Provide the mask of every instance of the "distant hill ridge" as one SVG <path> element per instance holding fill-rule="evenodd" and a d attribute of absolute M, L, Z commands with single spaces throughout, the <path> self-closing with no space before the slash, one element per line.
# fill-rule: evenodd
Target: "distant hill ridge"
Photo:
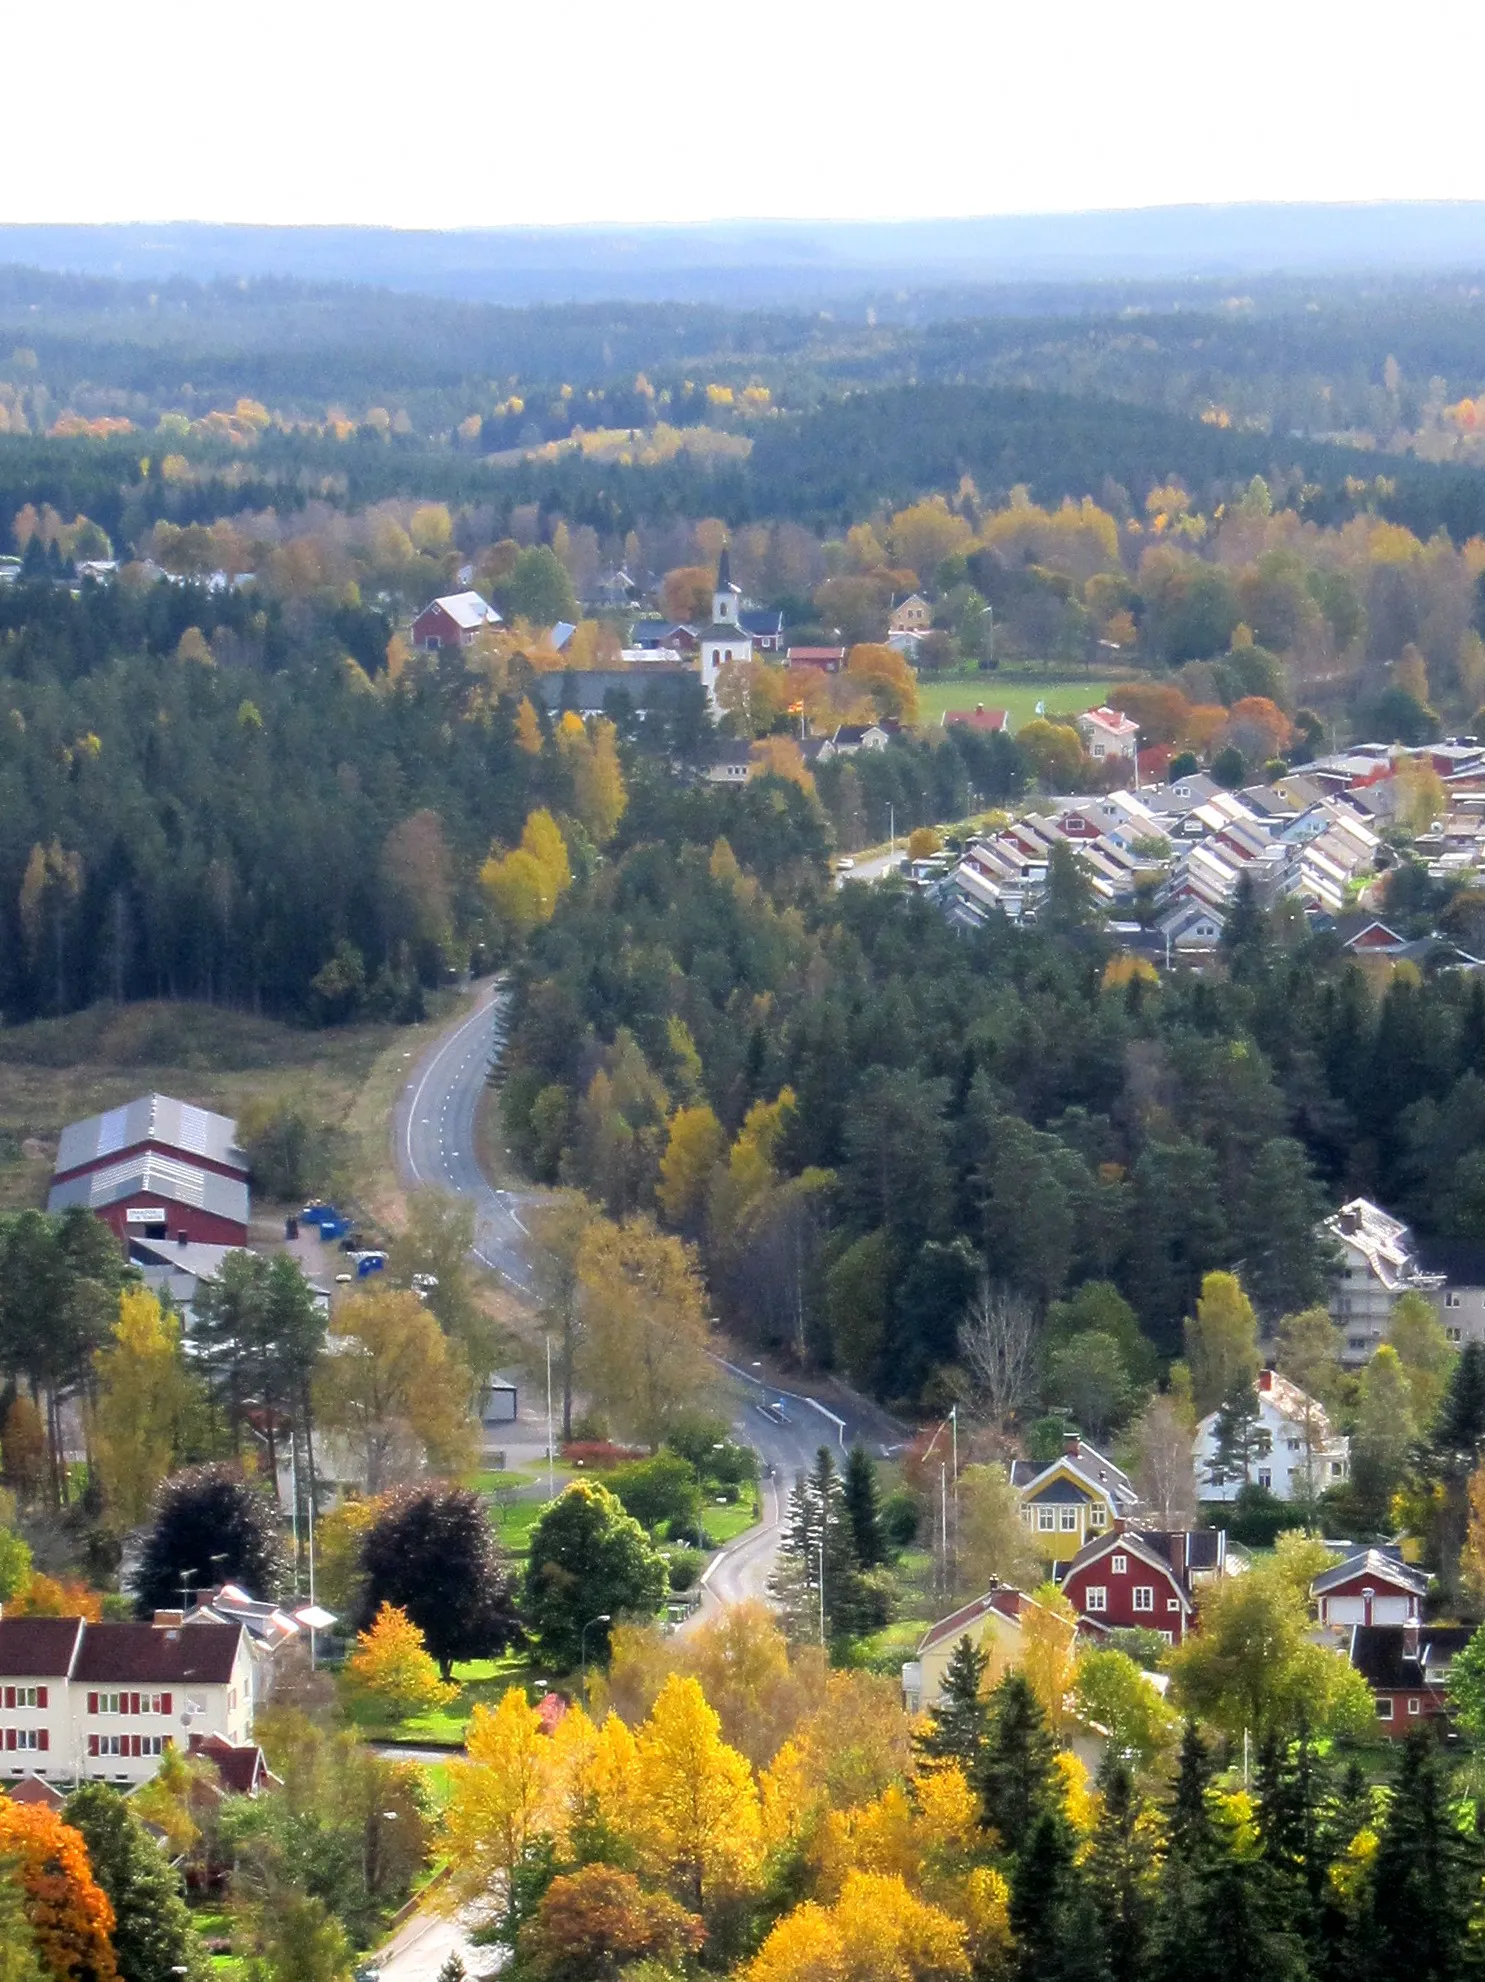
<path fill-rule="evenodd" d="M 820 304 L 889 282 L 938 283 L 1254 276 L 1272 272 L 1485 270 L 1485 202 L 1233 204 L 895 222 L 735 221 L 699 226 L 524 228 L 455 231 L 225 225 L 191 222 L 121 225 L 0 225 L 0 262 L 131 279 L 179 275 L 201 280 L 277 275 L 314 281 L 346 281 L 462 300 L 519 303 L 605 299 L 729 301 L 745 305 Z"/>

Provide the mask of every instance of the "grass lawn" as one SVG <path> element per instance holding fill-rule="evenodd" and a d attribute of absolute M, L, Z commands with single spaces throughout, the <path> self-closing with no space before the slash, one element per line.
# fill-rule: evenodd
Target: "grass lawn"
<path fill-rule="evenodd" d="M 1045 701 L 1049 715 L 1072 715 L 1099 704 L 1108 692 L 1110 681 L 1063 671 L 1017 673 L 1004 669 L 994 673 L 940 678 L 920 674 L 918 685 L 920 726 L 938 726 L 946 710 L 974 708 L 978 704 L 1007 710 L 1012 731 L 1033 718 L 1037 701 Z"/>
<path fill-rule="evenodd" d="M 703 1521 L 706 1532 L 719 1545 L 730 1542 L 753 1526 L 756 1518 L 751 1494 L 744 1493 L 737 1503 L 718 1505 L 713 1498 L 707 1501 L 703 1510 Z"/>
<path fill-rule="evenodd" d="M 358 1722 L 357 1729 L 364 1741 L 392 1740 L 458 1747 L 464 1742 L 466 1728 L 477 1704 L 494 1705 L 510 1687 L 523 1685 L 532 1679 L 534 1670 L 526 1653 L 513 1653 L 497 1660 L 480 1660 L 454 1664 L 453 1679 L 460 1687 L 459 1695 L 448 1706 L 394 1725 Z M 447 1778 L 444 1774 L 444 1794 L 447 1790 Z"/>
<path fill-rule="evenodd" d="M 57 1137 L 66 1124 L 155 1089 L 235 1117 L 251 1101 L 292 1100 L 313 1116 L 345 1130 L 351 1183 L 373 1208 L 393 1189 L 386 1122 L 409 1065 L 452 1007 L 449 997 L 430 1001 L 436 1016 L 420 1027 L 372 1025 L 310 1030 L 204 1005 L 145 1002 L 119 1008 L 103 1005 L 58 1019 L 0 1030 L 0 1210 L 44 1204 Z"/>

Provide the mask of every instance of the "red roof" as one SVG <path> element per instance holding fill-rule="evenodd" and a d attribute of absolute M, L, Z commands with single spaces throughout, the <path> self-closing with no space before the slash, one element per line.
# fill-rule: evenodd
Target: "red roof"
<path fill-rule="evenodd" d="M 70 1671 L 84 1621 L 78 1618 L 21 1618 L 0 1618 L 0 1678 L 24 1678 L 66 1677 Z"/>
<path fill-rule="evenodd" d="M 277 1785 L 280 1780 L 269 1770 L 261 1747 L 255 1743 L 235 1744 L 216 1734 L 207 1736 L 193 1735 L 189 1743 L 189 1753 L 203 1757 L 213 1764 L 226 1789 L 236 1794 L 252 1795 L 269 1784 Z"/>
<path fill-rule="evenodd" d="M 11 1801 L 25 1805 L 39 1805 L 52 1809 L 60 1809 L 65 1800 L 63 1794 L 52 1784 L 33 1774 L 28 1774 L 17 1783 L 8 1787 L 5 1791 Z"/>
<path fill-rule="evenodd" d="M 942 719 L 944 727 L 962 725 L 982 732 L 999 732 L 1005 730 L 1007 723 L 1007 711 L 1003 709 L 993 709 L 977 703 L 973 710 L 946 710 Z"/>
<path fill-rule="evenodd" d="M 81 1682 L 111 1682 L 225 1684 L 230 1680 L 243 1634 L 240 1624 L 193 1624 L 187 1627 L 160 1627 L 149 1623 L 109 1622 L 87 1626 L 72 1677 Z"/>

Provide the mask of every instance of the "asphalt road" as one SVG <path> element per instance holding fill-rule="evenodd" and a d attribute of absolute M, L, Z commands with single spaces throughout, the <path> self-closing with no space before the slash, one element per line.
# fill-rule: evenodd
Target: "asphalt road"
<path fill-rule="evenodd" d="M 504 1041 L 508 995 L 498 979 L 477 987 L 473 1007 L 425 1054 L 413 1072 L 395 1111 L 394 1144 L 398 1173 L 408 1185 L 431 1184 L 474 1200 L 476 1211 L 475 1257 L 528 1297 L 533 1293 L 529 1261 L 530 1235 L 521 1217 L 521 1205 L 536 1201 L 536 1194 L 495 1189 L 485 1178 L 476 1156 L 475 1112 L 490 1069 Z"/>
<path fill-rule="evenodd" d="M 394 1135 L 397 1168 L 406 1184 L 432 1184 L 472 1199 L 476 1207 L 476 1257 L 524 1295 L 532 1295 L 531 1257 L 534 1243 L 521 1211 L 540 1201 L 540 1192 L 495 1189 L 479 1169 L 474 1132 L 475 1111 L 489 1071 L 504 1042 L 508 994 L 497 979 L 476 988 L 473 1005 L 425 1054 L 414 1069 L 395 1112 Z M 762 1365 L 723 1365 L 735 1433 L 758 1452 L 763 1473 L 763 1521 L 721 1552 L 710 1567 L 704 1588 L 702 1616 L 724 1603 L 765 1596 L 781 1537 L 781 1518 L 794 1477 L 811 1463 L 822 1442 L 840 1450 L 860 1435 L 877 1448 L 901 1435 L 899 1427 L 863 1401 L 830 1398 L 829 1408 L 842 1423 L 813 1406 L 804 1395 L 781 1387 L 773 1372 Z"/>

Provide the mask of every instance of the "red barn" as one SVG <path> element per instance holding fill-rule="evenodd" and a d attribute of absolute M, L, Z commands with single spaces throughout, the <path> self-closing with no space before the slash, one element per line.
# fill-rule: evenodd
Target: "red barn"
<path fill-rule="evenodd" d="M 417 650 L 434 652 L 468 646 L 483 627 L 501 625 L 501 615 L 475 591 L 436 598 L 412 621 L 412 643 Z"/>
<path fill-rule="evenodd" d="M 61 1137 L 47 1208 L 54 1213 L 77 1205 L 92 1211 L 111 1227 L 126 1249 L 135 1238 L 183 1240 L 231 1246 L 246 1245 L 249 1217 L 248 1164 L 236 1141 L 236 1124 L 231 1119 L 162 1095 L 146 1095 L 122 1107 L 68 1126 Z"/>
<path fill-rule="evenodd" d="M 1310 1588 L 1321 1626 L 1336 1629 L 1364 1626 L 1400 1626 L 1419 1619 L 1428 1584 L 1427 1573 L 1387 1549 L 1369 1548 L 1357 1551 L 1315 1578 Z"/>
<path fill-rule="evenodd" d="M 1226 1534 L 1224 1530 L 1156 1531 L 1125 1527 L 1090 1542 L 1070 1561 L 1060 1587 L 1084 1623 L 1097 1629 L 1151 1628 L 1175 1646 L 1181 1643 L 1195 1616 L 1194 1590 L 1203 1582 L 1224 1574 L 1226 1567 Z"/>

